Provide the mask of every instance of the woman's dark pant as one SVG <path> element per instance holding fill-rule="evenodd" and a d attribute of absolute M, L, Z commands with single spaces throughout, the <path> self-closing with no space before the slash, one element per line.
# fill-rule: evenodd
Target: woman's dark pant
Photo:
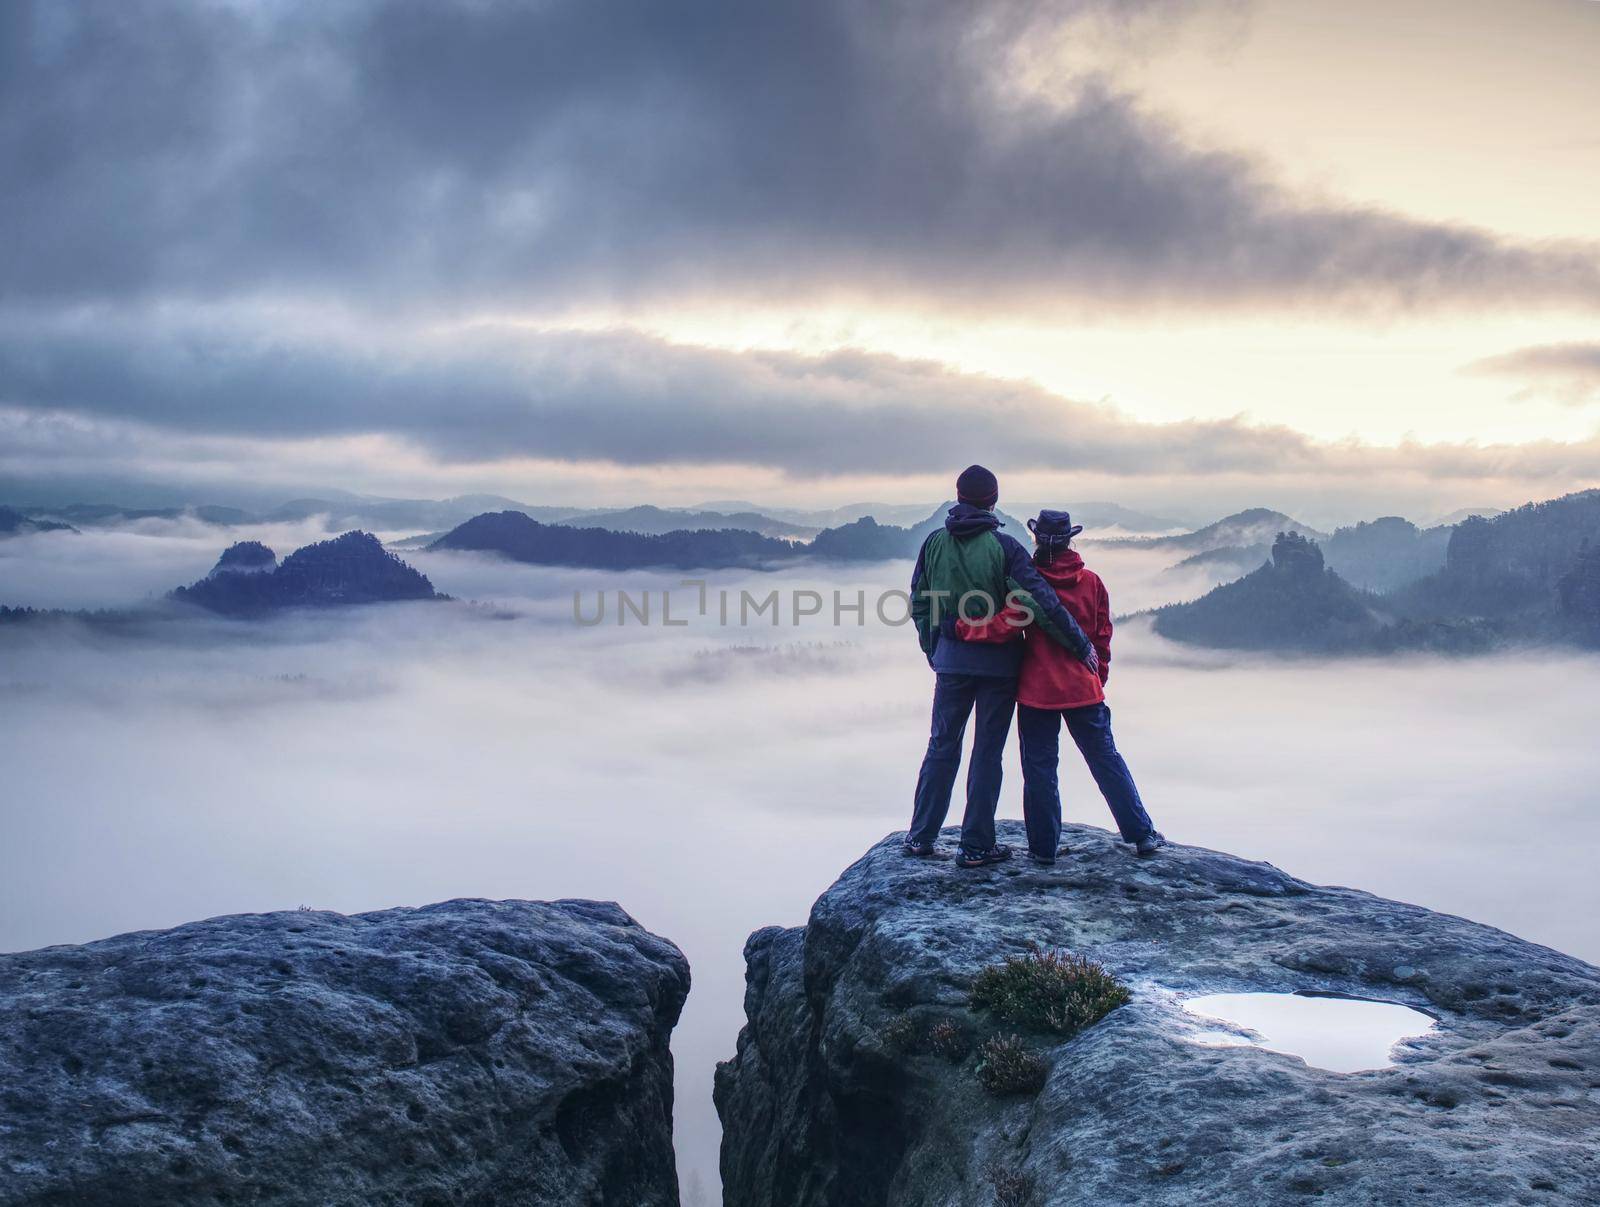
<path fill-rule="evenodd" d="M 934 695 L 930 738 L 917 783 L 913 817 L 907 841 L 935 843 L 946 817 L 960 760 L 962 741 L 968 717 L 976 710 L 975 736 L 967 781 L 966 809 L 962 825 L 961 845 L 971 851 L 985 851 L 995 845 L 994 819 L 1002 780 L 1002 756 L 1016 699 L 1017 679 L 963 674 L 938 673 Z"/>
<path fill-rule="evenodd" d="M 1103 703 L 1074 709 L 1050 710 L 1018 704 L 1018 725 L 1024 780 L 1024 817 L 1031 851 L 1053 859 L 1058 848 L 1062 814 L 1058 783 L 1059 731 L 1063 720 L 1111 810 L 1124 842 L 1136 842 L 1154 829 L 1127 766 L 1113 739 L 1110 709 Z"/>

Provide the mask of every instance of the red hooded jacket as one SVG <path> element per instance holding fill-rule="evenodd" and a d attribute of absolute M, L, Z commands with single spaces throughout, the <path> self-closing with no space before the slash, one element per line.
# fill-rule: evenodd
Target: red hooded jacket
<path fill-rule="evenodd" d="M 1113 625 L 1107 590 L 1098 575 L 1086 568 L 1080 554 L 1069 549 L 1049 564 L 1036 567 L 1094 645 L 1103 671 L 1098 675 L 1037 627 L 1024 627 L 1030 618 L 1022 608 L 1014 606 L 985 623 L 957 622 L 958 637 L 966 641 L 1001 642 L 1022 639 L 1026 640 L 1018 687 L 1018 702 L 1032 707 L 1057 710 L 1095 705 L 1104 702 L 1103 678 L 1109 671 Z"/>

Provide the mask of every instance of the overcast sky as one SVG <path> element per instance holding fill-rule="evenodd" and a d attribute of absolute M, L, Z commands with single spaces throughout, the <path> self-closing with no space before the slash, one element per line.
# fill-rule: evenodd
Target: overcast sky
<path fill-rule="evenodd" d="M 272 3 L 44 2 L 0 5 L 0 501 L 168 490 L 198 500 L 329 487 L 430 496 L 491 489 L 533 502 L 681 502 L 736 495 L 789 503 L 942 496 L 949 473 L 976 458 L 1001 471 L 1008 498 L 1229 507 L 1252 502 L 1338 516 L 1512 503 L 1600 483 L 1600 72 L 1600 5 L 1586 0 L 1063 0 L 1059 3 L 815 0 Z"/>

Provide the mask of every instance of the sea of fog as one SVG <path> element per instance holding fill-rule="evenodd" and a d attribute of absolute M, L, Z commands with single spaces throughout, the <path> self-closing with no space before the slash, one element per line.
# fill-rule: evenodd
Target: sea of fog
<path fill-rule="evenodd" d="M 615 574 L 519 566 L 465 555 L 409 554 L 442 591 L 489 605 L 398 605 L 246 623 L 204 619 L 111 632 L 69 625 L 0 627 L 0 950 L 20 950 L 227 913 L 308 906 L 352 912 L 461 896 L 613 899 L 688 953 L 695 985 L 677 1035 L 679 1144 L 688 1204 L 714 1200 L 718 1130 L 710 1099 L 713 1063 L 730 1055 L 742 1016 L 742 941 L 757 926 L 803 923 L 812 900 L 875 839 L 904 825 L 926 728 L 931 678 L 908 627 L 876 618 L 879 593 L 905 586 L 907 563 L 710 576 L 705 602 L 680 574 Z M 1592 706 L 1600 696 L 1600 658 L 1554 651 L 1457 662 L 1415 657 L 1328 663 L 1229 656 L 1170 645 L 1136 619 L 1121 626 L 1110 689 L 1119 738 L 1157 824 L 1172 838 L 1269 860 L 1305 879 L 1351 885 L 1480 920 L 1592 960 L 1600 959 L 1600 882 L 1590 868 L 1600 829 Z M 226 541 L 212 528 L 158 522 L 138 529 L 0 541 L 0 602 L 68 608 L 124 605 L 205 573 Z M 1121 610 L 1193 594 L 1207 584 L 1171 577 L 1150 554 L 1089 549 Z M 1063 784 L 1070 819 L 1109 824 L 1088 776 L 1068 757 Z M 740 591 L 780 593 L 780 615 L 737 624 Z M 651 624 L 615 624 L 616 591 L 651 595 Z M 321 533 L 283 525 L 255 533 L 283 553 Z M 1019 776 L 1010 756 L 1001 815 L 1020 816 Z M 574 591 L 590 618 L 604 593 L 606 623 L 574 624 Z M 831 615 L 835 590 L 847 605 L 865 592 L 866 614 Z M 671 590 L 674 621 L 660 624 L 661 592 Z M 730 625 L 718 621 L 721 591 L 730 592 Z M 884 614 L 898 621 L 904 602 L 889 596 Z"/>

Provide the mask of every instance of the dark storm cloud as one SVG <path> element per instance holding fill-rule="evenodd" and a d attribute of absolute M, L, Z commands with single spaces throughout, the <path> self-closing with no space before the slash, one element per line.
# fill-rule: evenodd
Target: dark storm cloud
<path fill-rule="evenodd" d="M 1311 455 L 1309 443 L 1291 432 L 1231 423 L 1136 424 L 1106 409 L 1066 401 L 1030 384 L 953 372 L 934 364 L 851 350 L 817 358 L 778 352 L 738 353 L 667 343 L 634 333 L 459 334 L 432 339 L 285 342 L 232 331 L 140 328 L 0 331 L 0 402 L 32 415 L 54 413 L 132 421 L 178 432 L 270 438 L 386 433 L 402 436 L 441 459 L 468 462 L 527 456 L 629 465 L 742 463 L 797 473 L 918 472 L 984 448 L 1016 465 L 1094 466 L 1115 472 L 1167 467 L 1223 471 Z"/>
<path fill-rule="evenodd" d="M 1199 150 L 1104 79 L 1079 77 L 1060 107 L 1008 94 L 1009 53 L 1093 9 L 1116 16 L 1186 8 L 1179 0 L 961 3 L 956 0 L 763 0 L 390 3 L 374 0 L 265 5 L 116 0 L 0 6 L 0 214 L 9 235 L 0 295 L 14 303 L 235 295 L 334 296 L 353 303 L 422 306 L 557 305 L 684 294 L 802 296 L 818 291 L 912 292 L 932 305 L 1024 305 L 1058 298 L 1230 303 L 1294 300 L 1385 305 L 1600 300 L 1600 271 L 1592 248 L 1519 246 L 1484 232 L 1292 198 L 1243 158 Z"/>
<path fill-rule="evenodd" d="M 1573 405 L 1581 405 L 1600 400 L 1600 343 L 1570 342 L 1527 347 L 1475 362 L 1467 367 L 1469 372 L 1512 378 L 1524 383 L 1518 398 L 1546 395 Z"/>
<path fill-rule="evenodd" d="M 0 327 L 0 407 L 12 408 L 13 439 L 32 431 L 38 439 L 28 455 L 37 462 L 54 444 L 75 459 L 129 438 L 100 430 L 105 420 L 173 433 L 263 440 L 382 434 L 397 436 L 445 463 L 480 464 L 525 457 L 631 466 L 752 464 L 800 477 L 858 473 L 913 474 L 954 463 L 988 459 L 1016 470 L 1082 470 L 1117 475 L 1323 474 L 1335 477 L 1397 472 L 1465 479 L 1591 475 L 1600 471 L 1600 444 L 1438 445 L 1377 449 L 1354 443 L 1322 444 L 1286 428 L 1230 420 L 1138 423 L 1109 408 L 1066 400 L 1034 384 L 954 371 L 936 364 L 853 350 L 814 358 L 786 352 L 731 352 L 665 342 L 632 332 L 460 332 L 430 337 L 277 340 L 231 327 L 72 326 L 36 324 L 20 333 Z"/>

